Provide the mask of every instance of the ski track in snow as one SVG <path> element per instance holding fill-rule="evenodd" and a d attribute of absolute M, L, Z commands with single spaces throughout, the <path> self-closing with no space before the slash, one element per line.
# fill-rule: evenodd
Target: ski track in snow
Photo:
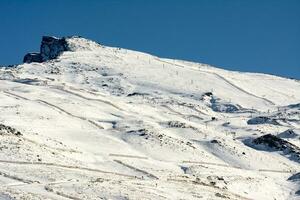
<path fill-rule="evenodd" d="M 238 86 L 234 84 L 230 81 L 224 77 L 214 72 L 204 71 L 199 69 L 199 70 L 194 69 L 192 68 L 188 68 L 184 65 L 173 63 L 159 59 L 157 59 L 158 61 L 175 66 L 181 67 L 182 68 L 186 68 L 190 70 L 193 70 L 202 73 L 206 73 L 214 75 L 224 81 L 228 84 L 244 93 L 245 93 L 256 98 L 263 100 L 267 102 L 271 105 L 275 105 L 275 103 L 265 98 L 257 96 L 258 95 L 253 94 Z"/>
<path fill-rule="evenodd" d="M 39 99 L 31 100 L 27 98 L 21 96 L 13 93 L 12 92 L 4 91 L 4 93 L 9 95 L 14 96 L 23 100 L 32 101 L 34 101 L 48 106 L 54 109 L 66 114 L 70 116 L 81 120 L 86 121 L 96 127 L 100 129 L 103 129 L 103 127 L 97 124 L 91 120 L 87 119 L 87 118 L 75 115 L 58 106 L 55 105 L 44 100 Z"/>

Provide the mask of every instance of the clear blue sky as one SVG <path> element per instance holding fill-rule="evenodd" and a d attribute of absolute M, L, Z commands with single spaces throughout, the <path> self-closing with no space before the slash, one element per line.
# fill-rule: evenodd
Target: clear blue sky
<path fill-rule="evenodd" d="M 26 52 L 38 50 L 42 35 L 54 35 L 58 36 L 79 35 L 92 39 L 105 45 L 122 47 L 151 53 L 161 57 L 168 57 L 196 61 L 211 64 L 223 68 L 242 71 L 261 72 L 296 78 L 300 80 L 300 0 L 180 0 L 67 0 L 0 0 L 0 65 L 20 63 Z"/>

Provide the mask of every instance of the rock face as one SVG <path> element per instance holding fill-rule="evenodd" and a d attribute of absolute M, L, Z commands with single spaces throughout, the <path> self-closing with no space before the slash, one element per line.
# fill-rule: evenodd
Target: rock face
<path fill-rule="evenodd" d="M 275 120 L 277 119 L 273 119 L 268 117 L 262 116 L 257 116 L 259 117 L 255 117 L 248 120 L 247 123 L 249 125 L 265 124 L 281 125 Z"/>
<path fill-rule="evenodd" d="M 286 140 L 280 138 L 276 136 L 271 134 L 266 134 L 268 135 L 264 135 L 253 140 L 253 143 L 256 145 L 263 145 L 274 150 L 278 151 L 282 151 L 284 155 L 289 155 L 289 159 L 294 160 L 298 162 L 300 162 L 300 148 L 295 145 L 291 143 Z"/>
<path fill-rule="evenodd" d="M 65 38 L 59 38 L 48 36 L 43 36 L 41 45 L 40 50 L 40 54 L 42 58 L 43 61 L 54 59 L 60 55 L 63 51 L 67 51 L 68 50 L 67 43 Z"/>
<path fill-rule="evenodd" d="M 42 62 L 42 58 L 40 53 L 28 53 L 24 56 L 23 63 L 39 62 Z"/>
<path fill-rule="evenodd" d="M 53 59 L 57 58 L 62 52 L 67 51 L 68 51 L 68 45 L 66 39 L 67 38 L 60 38 L 49 36 L 44 36 L 43 35 L 40 49 L 40 53 L 29 53 L 24 56 L 23 62 L 25 63 L 38 62 L 42 62 Z"/>
<path fill-rule="evenodd" d="M 278 150 L 284 150 L 289 143 L 286 141 L 282 139 L 277 137 L 277 136 L 271 134 L 267 134 L 257 138 L 253 141 L 256 144 L 264 144 L 271 148 L 274 148 Z"/>

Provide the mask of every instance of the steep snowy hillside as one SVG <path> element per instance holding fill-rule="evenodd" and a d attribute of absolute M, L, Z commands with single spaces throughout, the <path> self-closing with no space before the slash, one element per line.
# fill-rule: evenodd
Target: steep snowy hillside
<path fill-rule="evenodd" d="M 24 59 L 24 64 L 11 68 L 0 68 L 0 199 L 188 199 L 234 199 L 238 200 L 253 199 L 263 200 L 300 199 L 300 81 L 268 75 L 226 71 L 203 64 L 160 58 L 147 54 L 125 49 L 106 47 L 84 38 L 74 37 L 59 39 L 52 37 L 43 37 L 40 53 L 27 54 Z"/>

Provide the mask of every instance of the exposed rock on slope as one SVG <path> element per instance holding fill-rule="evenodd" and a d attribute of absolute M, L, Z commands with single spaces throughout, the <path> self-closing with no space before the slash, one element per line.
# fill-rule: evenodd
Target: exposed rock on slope
<path fill-rule="evenodd" d="M 16 129 L 9 126 L 3 125 L 5 124 L 0 124 L 0 135 L 6 134 L 10 135 L 11 134 L 16 136 L 20 136 L 23 134 L 19 133 L 21 132 L 16 130 Z"/>
<path fill-rule="evenodd" d="M 68 50 L 68 46 L 66 40 L 66 38 L 59 38 L 47 36 L 43 36 L 42 41 L 40 49 L 40 53 L 43 61 L 45 61 L 57 58 L 63 51 L 67 51 Z"/>
<path fill-rule="evenodd" d="M 279 123 L 275 120 L 277 119 L 272 119 L 272 118 L 264 116 L 258 116 L 260 117 L 255 117 L 251 119 L 250 119 L 246 122 L 250 125 L 263 124 L 268 124 L 279 125 Z"/>
<path fill-rule="evenodd" d="M 299 138 L 299 134 L 297 134 L 295 130 L 289 129 L 279 134 L 278 137 L 283 138 Z"/>
<path fill-rule="evenodd" d="M 62 52 L 72 50 L 71 45 L 70 47 L 67 41 L 68 39 L 68 37 L 67 37 L 59 38 L 51 36 L 43 36 L 42 39 L 40 49 L 40 53 L 29 53 L 24 56 L 23 62 L 25 63 L 38 62 L 42 62 L 53 59 L 57 58 Z M 69 37 L 70 38 L 80 38 L 76 36 L 72 37 Z"/>
<path fill-rule="evenodd" d="M 24 56 L 23 61 L 25 63 L 40 62 L 38 63 L 43 62 L 43 60 L 41 54 L 36 52 L 31 52 L 33 53 L 28 53 Z"/>
<path fill-rule="evenodd" d="M 277 151 L 281 151 L 286 155 L 290 155 L 291 157 L 289 158 L 297 160 L 299 163 L 300 161 L 300 148 L 297 146 L 287 141 L 276 136 L 271 134 L 266 134 L 268 135 L 264 135 L 253 140 L 253 143 L 257 145 L 264 145 L 264 146 L 274 150 Z"/>

